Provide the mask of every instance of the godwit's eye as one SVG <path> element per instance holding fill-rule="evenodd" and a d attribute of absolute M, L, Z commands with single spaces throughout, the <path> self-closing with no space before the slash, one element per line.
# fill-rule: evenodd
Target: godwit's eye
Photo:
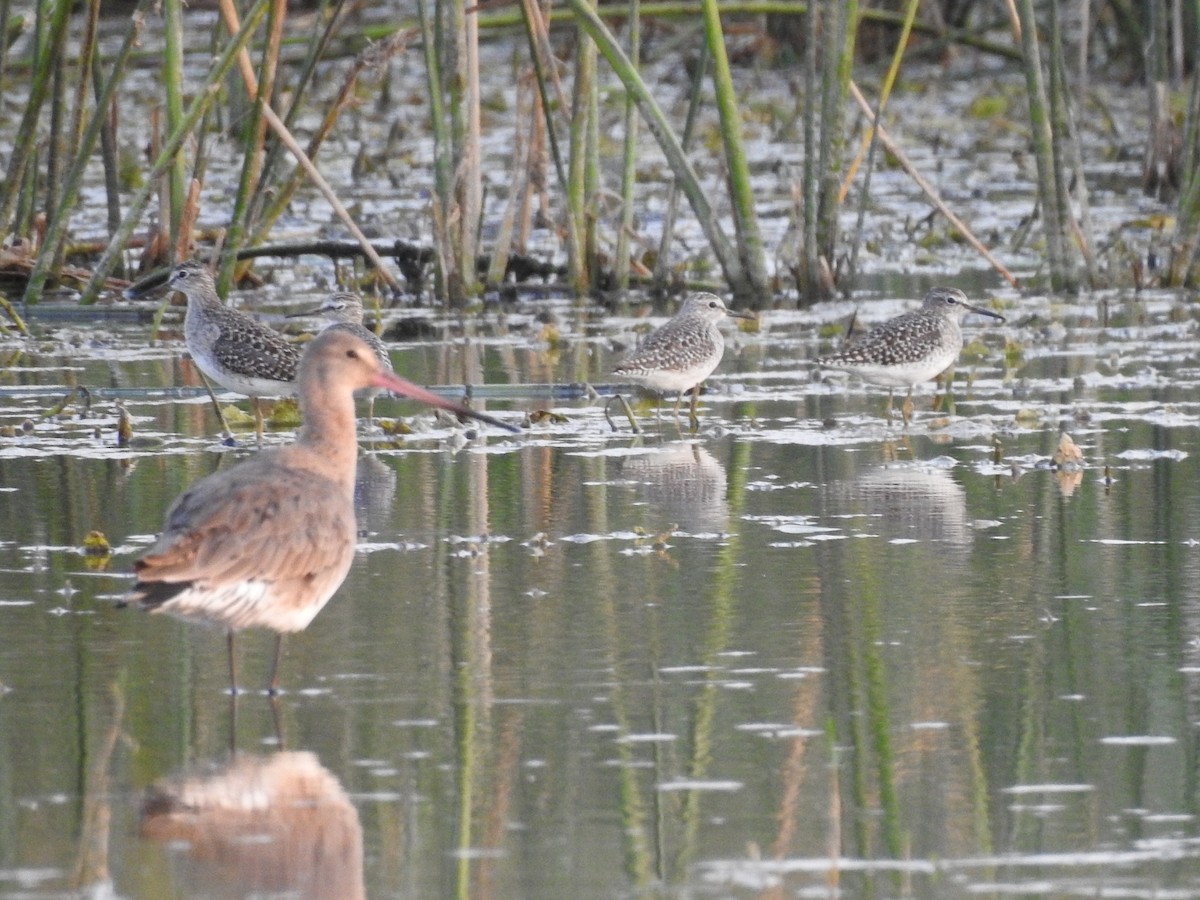
<path fill-rule="evenodd" d="M 717 309 L 719 305 L 719 302 L 715 300 L 711 301 L 710 300 L 708 305 L 710 309 Z"/>

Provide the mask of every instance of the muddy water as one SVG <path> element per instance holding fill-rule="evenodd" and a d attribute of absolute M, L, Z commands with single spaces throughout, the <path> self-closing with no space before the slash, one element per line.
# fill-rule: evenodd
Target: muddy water
<path fill-rule="evenodd" d="M 255 690 L 230 705 L 222 633 L 113 607 L 170 499 L 191 481 L 252 451 L 220 447 L 206 399 L 155 394 L 194 378 L 175 340 L 148 349 L 143 327 L 45 325 L 22 353 L 6 343 L 0 465 L 0 897 L 123 896 L 541 897 L 1029 894 L 1184 895 L 1199 890 L 1195 782 L 1200 574 L 1196 318 L 1172 296 L 1090 298 L 1068 309 L 1002 295 L 1010 321 L 998 328 L 967 321 L 974 343 L 955 379 L 953 415 L 930 412 L 931 385 L 908 432 L 882 419 L 883 394 L 852 381 L 812 379 L 808 360 L 830 345 L 817 331 L 848 314 L 845 303 L 767 315 L 761 332 L 734 335 L 694 437 L 642 408 L 645 435 L 611 431 L 599 404 L 516 387 L 488 410 L 515 421 L 539 407 L 565 415 L 512 435 L 470 433 L 420 417 L 404 442 L 378 440 L 360 465 L 361 548 L 346 584 L 306 632 L 289 640 L 277 705 Z M 550 345 L 538 331 L 534 304 L 481 317 L 469 347 L 456 336 L 391 345 L 398 367 L 419 381 L 511 385 L 601 381 L 638 322 L 555 307 L 563 343 Z M 244 683 L 265 685 L 272 637 L 251 632 L 239 643 Z M 40 416 L 74 382 L 97 388 L 91 409 Z M 148 446 L 115 447 L 116 389 Z M 115 546 L 106 568 L 94 565 L 79 548 L 93 529 Z M 1077 472 L 1051 467 L 1064 431 L 1084 456 Z M 380 399 L 377 415 L 410 417 L 414 409 Z M 899 301 L 863 310 L 872 319 L 898 311 Z"/>

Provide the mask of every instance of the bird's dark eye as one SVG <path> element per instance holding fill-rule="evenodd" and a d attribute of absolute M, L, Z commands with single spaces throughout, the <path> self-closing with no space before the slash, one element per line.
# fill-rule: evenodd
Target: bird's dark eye
<path fill-rule="evenodd" d="M 719 302 L 715 300 L 710 301 L 708 305 L 710 309 L 715 309 L 719 307 Z"/>
<path fill-rule="evenodd" d="M 354 349 L 350 349 L 346 351 L 347 358 L 352 359 L 358 359 L 358 352 Z"/>

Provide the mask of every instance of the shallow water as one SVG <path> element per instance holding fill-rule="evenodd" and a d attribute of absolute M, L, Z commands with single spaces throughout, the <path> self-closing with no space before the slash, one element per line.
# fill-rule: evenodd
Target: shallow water
<path fill-rule="evenodd" d="M 361 548 L 347 582 L 307 631 L 288 640 L 278 704 L 262 696 L 273 638 L 254 632 L 239 639 L 242 682 L 253 689 L 231 708 L 222 633 L 113 607 L 171 498 L 193 480 L 253 450 L 221 448 L 207 398 L 163 398 L 156 389 L 196 383 L 175 339 L 147 348 L 143 327 L 43 324 L 36 342 L 0 346 L 11 367 L 0 387 L 0 519 L 0 896 L 626 897 L 631 896 L 1190 896 L 1200 891 L 1195 784 L 1200 556 L 1196 315 L 1169 296 L 1093 296 L 1070 309 L 999 293 L 1010 321 L 998 327 L 967 320 L 972 345 L 956 373 L 954 415 L 930 412 L 926 385 L 911 429 L 885 423 L 882 392 L 851 381 L 812 378 L 809 360 L 832 344 L 816 331 L 849 315 L 848 303 L 767 314 L 759 333 L 734 333 L 693 437 L 643 407 L 644 435 L 611 431 L 597 400 L 560 400 L 519 385 L 602 381 L 637 322 L 547 301 L 483 315 L 468 346 L 451 320 L 443 338 L 391 345 L 398 368 L 419 381 L 483 385 L 516 398 L 476 402 L 512 422 L 541 407 L 564 415 L 513 435 L 469 432 L 419 415 L 414 437 L 375 442 L 360 466 Z M 122 391 L 142 446 L 116 448 L 114 401 L 98 389 L 89 412 L 41 418 L 72 383 Z M 80 550 L 89 531 L 102 530 L 116 550 L 104 570 Z M 1078 472 L 1051 468 L 1063 430 L 1084 453 Z M 213 813 L 211 797 L 244 797 L 241 821 Z M 534 318 L 551 307 L 562 340 L 548 344 Z M 166 795 L 188 797 L 188 816 L 164 818 Z M 380 399 L 377 416 L 413 415 L 411 407 Z M 862 311 L 875 320 L 901 308 L 886 302 Z"/>

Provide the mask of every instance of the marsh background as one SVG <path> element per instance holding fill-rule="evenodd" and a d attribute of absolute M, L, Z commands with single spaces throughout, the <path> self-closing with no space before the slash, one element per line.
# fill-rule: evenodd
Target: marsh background
<path fill-rule="evenodd" d="M 726 37 L 748 48 L 731 67 L 769 281 L 757 330 L 733 331 L 694 436 L 642 406 L 646 434 L 616 431 L 573 384 L 603 382 L 619 357 L 672 303 L 575 291 L 563 227 L 531 227 L 525 253 L 556 268 L 536 282 L 450 300 L 431 267 L 421 295 L 376 289 L 361 265 L 313 251 L 316 240 L 350 241 L 328 201 L 306 186 L 289 201 L 238 300 L 271 318 L 313 304 L 340 278 L 373 296 L 398 370 L 423 383 L 473 386 L 478 403 L 513 422 L 548 408 L 521 436 L 470 432 L 418 415 L 414 435 L 363 441 L 360 551 L 346 585 L 306 632 L 290 641 L 278 706 L 254 693 L 230 707 L 221 633 L 113 608 L 170 500 L 191 481 L 252 451 L 224 448 L 179 336 L 177 308 L 153 327 L 155 304 L 79 303 L 109 236 L 103 165 L 90 162 L 69 231 L 84 273 L 21 307 L 31 333 L 0 340 L 0 896 L 243 896 L 273 892 L 335 896 L 1189 896 L 1196 893 L 1197 551 L 1197 322 L 1191 290 L 1167 286 L 1159 263 L 1173 258 L 1178 197 L 1143 192 L 1149 88 L 1115 50 L 1081 96 L 1079 127 L 1101 287 L 1051 294 L 1027 118 L 1024 70 L 1006 56 L 921 37 L 890 102 L 889 129 L 946 200 L 1030 290 L 1017 291 L 935 214 L 908 174 L 880 153 L 861 226 L 854 207 L 839 212 L 838 246 L 860 243 L 852 294 L 815 301 L 793 276 L 803 179 L 803 63 L 759 16 Z M 317 164 L 361 225 L 376 239 L 439 247 L 427 63 L 416 44 L 393 56 L 332 129 Z M 867 325 L 909 308 L 932 283 L 952 283 L 1009 317 L 1002 327 L 970 322 L 949 411 L 930 412 L 927 385 L 912 429 L 887 426 L 880 390 L 815 375 L 811 360 L 837 343 L 852 313 Z M 523 32 L 485 32 L 481 161 L 484 242 L 505 216 L 530 56 Z M 222 105 L 205 127 L 196 239 L 202 251 L 227 227 L 242 171 L 241 115 Z M 701 31 L 696 20 L 653 23 L 639 70 L 675 123 L 682 123 Z M 164 90 L 157 20 L 148 19 L 141 57 L 122 79 L 118 155 L 141 161 Z M 284 824 L 243 832 L 227 820 L 184 839 L 155 821 L 156 799 L 174 789 L 194 798 L 235 795 Z M 641 132 L 634 243 L 657 248 L 667 220 L 670 167 Z M 674 224 L 669 286 L 720 284 L 708 236 L 684 203 Z M 720 120 L 705 103 L 697 125 L 696 172 L 713 198 L 729 196 Z M 11 163 L 24 103 L 23 37 L 7 50 L 0 152 Z M 212 11 L 185 14 L 184 95 L 211 73 Z M 623 95 L 601 74 L 595 146 L 610 149 L 622 137 Z M 335 96 L 354 57 L 335 54 L 319 63 L 311 103 Z M 271 636 L 242 641 L 246 683 L 265 681 Z M 348 22 L 361 32 L 416 11 L 364 6 Z M 26 276 L 40 248 L 9 240 L 5 260 Z M 97 561 L 82 549 L 90 531 L 106 534 L 114 553 Z M 1065 432 L 1083 453 L 1079 466 L 1054 465 Z M 118 400 L 130 414 L 137 443 L 118 445 Z M 883 66 L 860 49 L 857 75 L 879 84 Z M 101 16 L 103 41 L 120 42 L 129 20 Z M 575 32 L 562 25 L 554 46 L 573 65 Z M 382 416 L 411 418 L 413 409 L 380 400 Z M 318 127 L 311 109 L 292 126 L 303 135 Z M 1117 29 L 1097 5 L 1094 35 Z M 1013 43 L 1002 17 L 986 34 Z M 159 202 L 144 221 L 171 221 Z M 135 270 L 141 248 L 115 260 Z"/>

